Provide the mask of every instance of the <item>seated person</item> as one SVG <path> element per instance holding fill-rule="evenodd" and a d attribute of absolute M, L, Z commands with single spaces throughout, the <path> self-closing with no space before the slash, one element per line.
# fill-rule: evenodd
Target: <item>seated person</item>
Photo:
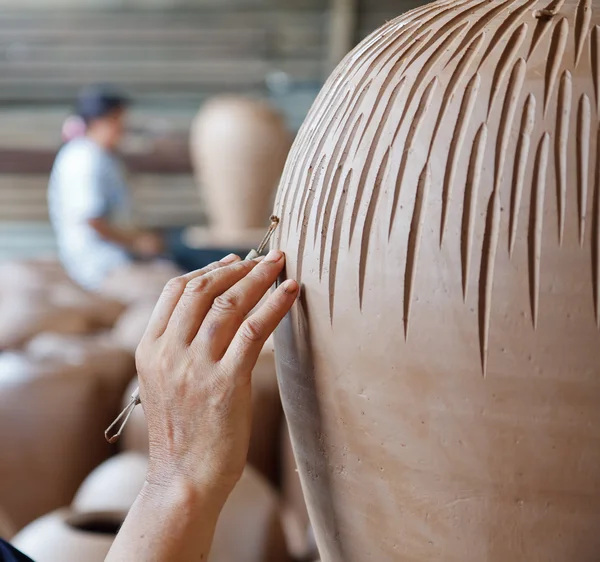
<path fill-rule="evenodd" d="M 50 218 L 56 234 L 60 258 L 68 274 L 82 286 L 91 290 L 97 290 L 101 288 L 105 279 L 118 269 L 130 265 L 135 258 L 154 258 L 159 256 L 163 250 L 161 238 L 154 234 L 133 229 L 130 225 L 130 207 L 129 192 L 115 151 L 122 139 L 126 117 L 127 99 L 122 95 L 98 88 L 91 88 L 83 91 L 77 101 L 77 112 L 85 124 L 85 134 L 77 136 L 63 146 L 56 158 L 49 181 L 48 198 Z"/>

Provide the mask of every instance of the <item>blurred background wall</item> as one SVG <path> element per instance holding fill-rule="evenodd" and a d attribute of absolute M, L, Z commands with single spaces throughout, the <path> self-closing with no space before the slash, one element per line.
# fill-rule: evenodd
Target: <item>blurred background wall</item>
<path fill-rule="evenodd" d="M 149 226 L 173 226 L 204 223 L 202 204 L 191 174 L 187 145 L 190 122 L 203 101 L 214 94 L 233 92 L 266 97 L 282 109 L 293 132 L 297 130 L 335 60 L 346 46 L 355 44 L 383 22 L 419 4 L 414 0 L 0 0 L 0 259 L 35 256 L 54 252 L 54 242 L 47 216 L 45 189 L 51 164 L 61 142 L 60 129 L 79 87 L 91 83 L 111 83 L 123 88 L 133 97 L 132 130 L 124 147 L 138 223 Z"/>

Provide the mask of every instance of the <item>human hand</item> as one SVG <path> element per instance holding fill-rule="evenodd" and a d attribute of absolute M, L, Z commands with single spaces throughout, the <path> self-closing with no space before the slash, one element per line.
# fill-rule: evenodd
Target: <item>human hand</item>
<path fill-rule="evenodd" d="M 151 484 L 167 485 L 174 481 L 184 482 L 219 495 L 224 501 L 243 472 L 249 444 L 251 423 L 251 375 L 264 343 L 295 302 L 300 287 L 290 279 L 279 286 L 253 314 L 246 318 L 276 280 L 283 268 L 285 259 L 281 251 L 272 251 L 264 260 L 241 261 L 238 256 L 230 256 L 201 270 L 174 279 L 167 284 L 158 302 L 136 354 L 141 399 L 148 424 L 150 455 L 148 479 Z"/>
<path fill-rule="evenodd" d="M 160 255 L 164 250 L 164 241 L 160 236 L 152 232 L 143 232 L 135 235 L 133 242 L 133 252 L 141 257 L 151 258 Z"/>

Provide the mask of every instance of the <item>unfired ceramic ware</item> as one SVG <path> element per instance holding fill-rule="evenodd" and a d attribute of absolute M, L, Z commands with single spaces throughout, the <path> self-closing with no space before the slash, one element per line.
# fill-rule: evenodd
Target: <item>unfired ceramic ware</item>
<path fill-rule="evenodd" d="M 0 508 L 0 538 L 6 540 L 10 540 L 14 536 L 15 532 L 15 528 L 13 523 L 3 509 Z"/>
<path fill-rule="evenodd" d="M 90 368 L 94 376 L 106 381 L 126 381 L 136 374 L 133 354 L 134 350 L 126 350 L 113 341 L 109 333 L 102 333 L 86 335 L 71 335 L 49 332 L 37 334 L 25 347 L 25 351 L 30 358 L 39 362 L 60 362 L 70 365 L 84 365 Z"/>
<path fill-rule="evenodd" d="M 102 297 L 83 290 L 71 281 L 64 270 L 56 260 L 25 260 L 23 261 L 10 261 L 0 264 L 0 350 L 21 347 L 38 334 L 47 331 L 58 333 L 79 335 L 111 327 L 123 311 L 123 305 L 115 300 Z"/>
<path fill-rule="evenodd" d="M 283 117 L 265 101 L 223 95 L 208 102 L 201 109 L 193 122 L 190 141 L 192 159 L 203 198 L 207 206 L 213 239 L 221 239 L 237 245 L 246 241 L 245 231 L 267 227 L 274 194 L 290 145 L 290 138 Z"/>
<path fill-rule="evenodd" d="M 0 440 L 2 447 L 0 466 L 0 503 L 17 528 L 52 510 L 69 503 L 78 487 L 89 472 L 110 455 L 111 447 L 103 438 L 104 431 L 120 410 L 120 399 L 131 373 L 119 378 L 111 374 L 99 377 L 97 367 L 88 363 L 70 364 L 48 358 L 38 360 L 21 353 L 0 353 Z"/>
<path fill-rule="evenodd" d="M 38 519 L 17 534 L 11 542 L 19 550 L 36 562 L 103 562 L 110 549 L 118 528 L 123 521 L 123 514 L 111 513 L 76 514 L 67 509 L 60 509 Z"/>
<path fill-rule="evenodd" d="M 262 476 L 251 467 L 247 467 L 242 477 L 230 495 L 219 518 L 211 551 L 208 562 L 288 562 L 285 542 L 281 527 L 279 500 L 275 491 Z M 72 512 L 83 516 L 89 513 L 121 513 L 122 517 L 129 510 L 145 480 L 147 462 L 146 457 L 137 453 L 125 453 L 107 461 L 90 474 L 77 493 L 71 507 Z M 42 532 L 39 522 L 35 522 L 27 533 L 27 542 L 20 541 L 16 544 L 37 545 L 43 540 L 54 540 L 49 531 Z M 51 531 L 58 532 L 54 523 Z M 83 557 L 78 560 L 89 560 Z M 41 558 L 38 562 L 46 562 Z M 70 562 L 71 558 L 63 561 Z"/>
<path fill-rule="evenodd" d="M 145 332 L 155 306 L 157 298 L 150 298 L 130 305 L 117 321 L 111 333 L 111 337 L 114 343 L 134 354 Z"/>
<path fill-rule="evenodd" d="M 311 539 L 309 529 L 310 523 L 305 501 L 302 490 L 297 467 L 294 457 L 288 427 L 284 422 L 281 429 L 281 457 L 280 461 L 281 469 L 281 483 L 283 507 L 283 526 L 289 549 L 294 558 L 305 560 L 312 555 L 317 555 L 316 548 Z"/>
<path fill-rule="evenodd" d="M 143 486 L 146 476 L 148 462 L 147 456 L 136 452 L 125 452 L 117 455 L 104 462 L 90 473 L 79 488 L 71 505 L 72 509 L 78 513 L 88 513 L 110 511 L 115 511 L 127 513 L 133 504 Z"/>
<path fill-rule="evenodd" d="M 282 219 L 273 244 L 287 252 L 287 274 L 302 283 L 302 299 L 276 332 L 276 345 L 280 385 L 300 474 L 323 562 L 432 562 L 591 562 L 600 559 L 600 154 L 598 111 L 600 104 L 600 3 L 590 0 L 543 2 L 532 0 L 444 0 L 418 8 L 386 24 L 351 52 L 329 79 L 298 136 L 286 166 L 274 211 Z"/>

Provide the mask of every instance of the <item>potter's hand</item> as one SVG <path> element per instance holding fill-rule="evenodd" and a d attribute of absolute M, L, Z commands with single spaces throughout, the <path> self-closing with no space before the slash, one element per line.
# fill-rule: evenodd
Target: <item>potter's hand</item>
<path fill-rule="evenodd" d="M 299 289 L 296 281 L 287 281 L 275 290 L 258 310 L 246 318 L 274 283 L 284 266 L 284 255 L 274 250 L 262 261 L 242 261 L 236 256 L 231 256 L 202 270 L 176 278 L 168 283 L 157 305 L 136 355 L 142 404 L 148 422 L 150 447 L 149 482 L 159 485 L 182 479 L 226 497 L 242 474 L 249 444 L 251 420 L 251 374 L 264 343 L 294 303 Z"/>
<path fill-rule="evenodd" d="M 283 269 L 284 257 L 279 251 L 270 253 L 264 261 L 241 261 L 236 255 L 201 270 L 172 280 L 164 290 L 136 354 L 142 403 L 148 424 L 150 448 L 147 480 L 127 517 L 105 561 L 110 562 L 129 562 L 134 559 L 149 562 L 196 562 L 207 559 L 219 514 L 229 493 L 242 474 L 248 450 L 251 412 L 251 373 L 264 343 L 295 301 L 299 288 L 295 281 L 287 281 L 274 291 L 262 306 L 247 319 L 247 314 L 256 306 Z"/>

